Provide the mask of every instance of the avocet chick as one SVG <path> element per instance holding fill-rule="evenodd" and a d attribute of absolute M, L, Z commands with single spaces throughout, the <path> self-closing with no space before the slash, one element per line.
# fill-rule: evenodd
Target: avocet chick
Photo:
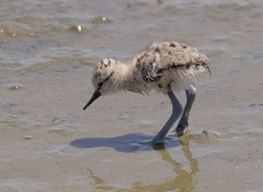
<path fill-rule="evenodd" d="M 176 130 L 178 136 L 183 134 L 188 125 L 188 120 L 190 111 L 194 102 L 197 91 L 195 87 L 195 80 L 204 72 L 208 72 L 212 75 L 208 65 L 208 58 L 197 50 L 197 48 L 178 42 L 154 42 L 148 47 L 134 58 L 130 64 L 125 64 L 117 60 L 107 58 L 98 63 L 93 73 L 92 82 L 94 86 L 95 90 L 92 96 L 83 109 L 84 110 L 97 99 L 102 96 L 112 93 L 118 92 L 123 90 L 143 94 L 149 94 L 149 91 L 153 89 L 168 95 L 173 107 L 171 116 L 162 128 L 153 139 L 153 144 L 163 143 L 166 135 L 176 121 L 181 116 L 178 124 L 175 130 Z M 185 105 L 183 108 L 174 93 L 181 90 L 185 90 L 187 100 Z"/>

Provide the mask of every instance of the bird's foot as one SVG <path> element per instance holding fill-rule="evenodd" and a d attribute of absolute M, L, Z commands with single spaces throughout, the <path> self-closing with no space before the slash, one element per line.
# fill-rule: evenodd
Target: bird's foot
<path fill-rule="evenodd" d="M 150 146 L 154 149 L 157 150 L 161 150 L 165 149 L 165 143 L 167 143 L 163 140 L 153 140 L 155 139 L 152 140 L 142 141 L 138 143 L 142 146 L 146 146 L 144 145 L 149 146 Z"/>
<path fill-rule="evenodd" d="M 178 137 L 182 136 L 185 132 L 187 127 L 188 127 L 188 122 L 187 122 L 183 124 L 181 124 L 179 123 L 175 130 L 177 137 Z"/>
<path fill-rule="evenodd" d="M 154 138 L 151 142 L 152 145 L 161 145 L 165 144 L 165 140 L 163 139 L 158 138 Z"/>

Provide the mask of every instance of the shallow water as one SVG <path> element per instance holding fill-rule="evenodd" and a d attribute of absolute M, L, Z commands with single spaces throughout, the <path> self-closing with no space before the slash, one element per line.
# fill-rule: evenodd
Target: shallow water
<path fill-rule="evenodd" d="M 230 1 L 218 0 L 197 2 L 193 1 L 151 1 L 147 0 L 135 1 L 73 1 L 65 0 L 35 1 L 31 0 L 11 1 L 3 0 L 0 7 L 0 128 L 0 191 L 138 191 L 262 191 L 262 145 L 263 79 L 262 75 L 263 41 L 263 4 L 260 0 L 240 1 Z M 93 66 L 104 57 L 112 57 L 128 61 L 148 44 L 156 40 L 177 40 L 186 42 L 197 47 L 209 57 L 212 77 L 206 76 L 197 84 L 198 94 L 190 118 L 190 126 L 185 135 L 178 139 L 171 133 L 164 146 L 155 149 L 147 143 L 158 131 L 170 114 L 171 106 L 167 98 L 160 94 L 153 93 L 150 97 L 137 95 L 132 93 L 121 93 L 101 98 L 85 111 L 81 111 L 94 90 L 90 81 Z M 179 98 L 184 102 L 184 94 L 180 93 Z"/>

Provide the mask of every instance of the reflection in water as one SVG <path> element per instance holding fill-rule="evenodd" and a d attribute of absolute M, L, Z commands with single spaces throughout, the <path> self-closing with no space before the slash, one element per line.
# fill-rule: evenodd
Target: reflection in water
<path fill-rule="evenodd" d="M 193 175 L 198 172 L 198 163 L 197 159 L 193 158 L 193 156 L 190 150 L 189 141 L 188 137 L 184 137 L 180 141 L 182 148 L 183 153 L 190 164 L 190 172 L 183 169 L 183 164 L 177 162 L 171 157 L 170 153 L 166 150 L 164 145 L 158 145 L 153 148 L 160 154 L 162 159 L 172 165 L 174 173 L 176 175 L 174 179 L 165 182 L 161 184 L 155 185 L 148 185 L 142 186 L 140 182 L 133 183 L 132 189 L 127 189 L 117 188 L 113 186 L 108 185 L 103 179 L 93 174 L 92 170 L 88 170 L 90 174 L 90 177 L 94 179 L 94 186 L 97 191 L 115 191 L 119 192 L 124 191 L 130 192 L 129 191 L 171 191 L 189 192 L 194 191 L 195 185 Z"/>
<path fill-rule="evenodd" d="M 94 174 L 90 169 L 86 169 L 90 172 L 90 177 L 94 179 L 95 183 L 94 185 L 96 189 L 96 191 L 102 191 L 100 190 L 105 191 L 109 191 L 114 189 L 114 187 L 106 185 L 104 180 L 99 177 L 95 175 Z"/>

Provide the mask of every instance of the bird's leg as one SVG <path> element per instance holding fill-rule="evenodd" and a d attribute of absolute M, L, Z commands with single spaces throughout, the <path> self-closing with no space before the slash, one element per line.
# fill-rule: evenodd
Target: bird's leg
<path fill-rule="evenodd" d="M 194 102 L 197 91 L 193 84 L 187 89 L 185 90 L 187 99 L 186 104 L 184 108 L 184 110 L 180 120 L 175 130 L 176 130 L 177 135 L 180 136 L 184 134 L 185 130 L 188 125 L 188 120 L 190 111 Z"/>
<path fill-rule="evenodd" d="M 159 132 L 154 138 L 152 142 L 154 143 L 152 144 L 159 144 L 164 142 L 164 139 L 166 135 L 176 121 L 180 116 L 183 110 L 182 106 L 172 91 L 169 91 L 167 94 L 169 97 L 171 101 L 172 105 L 172 113 L 169 119 L 168 120 Z"/>

